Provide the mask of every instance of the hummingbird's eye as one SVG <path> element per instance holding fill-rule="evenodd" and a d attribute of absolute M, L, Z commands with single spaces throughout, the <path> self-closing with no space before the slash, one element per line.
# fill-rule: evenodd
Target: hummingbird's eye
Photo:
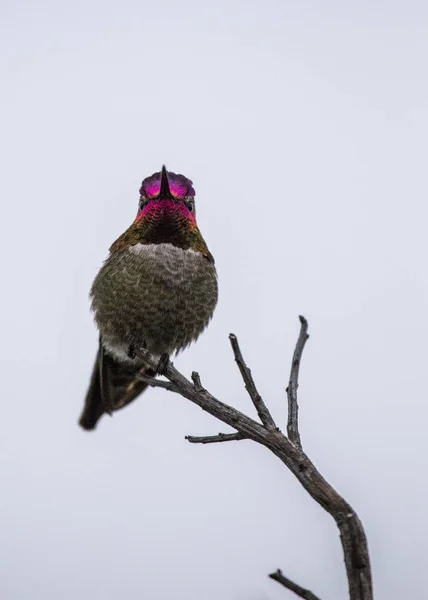
<path fill-rule="evenodd" d="M 194 212 L 194 208 L 195 208 L 194 204 L 194 200 L 193 198 L 189 196 L 184 199 L 184 202 L 186 206 L 190 212 Z"/>
<path fill-rule="evenodd" d="M 141 211 L 147 203 L 147 198 L 143 196 L 140 196 L 139 206 L 139 210 Z"/>

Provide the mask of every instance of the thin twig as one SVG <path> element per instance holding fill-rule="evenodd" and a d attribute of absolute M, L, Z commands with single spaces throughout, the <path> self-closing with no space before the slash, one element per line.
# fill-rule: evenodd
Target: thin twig
<path fill-rule="evenodd" d="M 300 448 L 302 448 L 299 430 L 298 417 L 298 406 L 297 395 L 299 371 L 300 363 L 304 347 L 306 342 L 309 337 L 307 333 L 308 327 L 308 322 L 303 316 L 299 316 L 301 327 L 299 337 L 297 341 L 293 356 L 289 382 L 287 389 L 288 405 L 288 416 L 287 431 L 290 441 Z"/>
<path fill-rule="evenodd" d="M 270 578 L 278 582 L 285 587 L 291 591 L 293 591 L 296 595 L 305 600 L 320 600 L 320 598 L 307 589 L 303 588 L 286 577 L 285 577 L 279 568 L 276 572 L 269 574 Z"/>
<path fill-rule="evenodd" d="M 147 376 L 140 372 L 137 377 L 152 387 L 162 388 L 172 392 L 179 393 L 178 388 L 174 384 L 169 381 L 160 380 L 153 377 Z"/>
<path fill-rule="evenodd" d="M 194 384 L 195 390 L 199 392 L 202 392 L 204 389 L 202 385 L 200 376 L 199 375 L 196 371 L 193 371 L 191 377 Z"/>
<path fill-rule="evenodd" d="M 247 391 L 256 409 L 260 419 L 265 427 L 269 430 L 273 430 L 277 429 L 276 425 L 271 415 L 269 410 L 265 404 L 256 387 L 250 370 L 244 360 L 240 349 L 237 337 L 231 333 L 229 338 L 234 354 L 236 362 L 240 371 Z"/>
<path fill-rule="evenodd" d="M 240 433 L 224 434 L 226 433 L 220 433 L 216 435 L 206 436 L 185 436 L 185 439 L 191 443 L 197 444 L 198 443 L 205 444 L 225 442 L 246 439 L 244 435 Z"/>

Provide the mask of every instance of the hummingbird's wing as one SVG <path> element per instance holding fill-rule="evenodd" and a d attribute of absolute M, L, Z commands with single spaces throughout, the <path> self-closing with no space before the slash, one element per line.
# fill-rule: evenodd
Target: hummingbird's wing
<path fill-rule="evenodd" d="M 148 384 L 137 377 L 141 369 L 119 363 L 105 351 L 100 338 L 99 346 L 93 369 L 89 386 L 85 399 L 84 408 L 79 421 L 80 426 L 87 430 L 95 429 L 99 418 L 105 413 L 111 413 L 122 408 L 134 400 L 147 388 Z M 150 378 L 156 374 L 152 371 L 147 369 L 146 373 Z"/>

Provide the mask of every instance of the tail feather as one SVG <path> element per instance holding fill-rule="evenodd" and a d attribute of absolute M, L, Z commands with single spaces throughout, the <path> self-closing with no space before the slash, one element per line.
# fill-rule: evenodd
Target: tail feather
<path fill-rule="evenodd" d="M 103 414 L 121 409 L 133 401 L 147 388 L 148 384 L 138 378 L 139 369 L 120 363 L 105 352 L 100 339 L 98 352 L 95 361 L 88 390 L 85 399 L 84 407 L 79 420 L 80 426 L 86 430 L 93 430 Z M 148 376 L 152 377 L 156 374 L 149 368 L 146 372 Z"/>

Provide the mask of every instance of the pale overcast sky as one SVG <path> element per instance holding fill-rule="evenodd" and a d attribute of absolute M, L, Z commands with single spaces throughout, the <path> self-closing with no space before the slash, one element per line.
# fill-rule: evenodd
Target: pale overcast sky
<path fill-rule="evenodd" d="M 420 1 L 361 2 L 280 0 L 199 2 L 3 1 L 0 10 L 2 217 L 1 359 L 3 408 L 0 426 L 0 597 L 5 600 L 168 600 L 281 600 L 293 596 L 266 576 L 277 567 L 325 600 L 346 598 L 346 583 L 338 532 L 332 519 L 313 502 L 279 460 L 251 442 L 194 447 L 184 440 L 185 434 L 211 434 L 225 428 L 183 398 L 152 389 L 128 408 L 102 420 L 93 434 L 77 427 L 98 337 L 89 310 L 88 289 L 111 244 L 135 217 L 141 180 L 165 164 L 195 181 L 199 225 L 216 259 L 220 286 L 220 303 L 208 331 L 174 363 L 186 374 L 198 369 L 205 386 L 222 400 L 254 415 L 228 346 L 228 333 L 236 332 L 260 390 L 282 428 L 286 419 L 285 389 L 301 313 L 309 319 L 311 337 L 303 359 L 300 393 L 302 439 L 306 450 L 321 471 L 359 512 L 369 539 L 377 600 L 426 599 L 427 540 L 428 362 L 427 273 L 428 3 Z"/>

